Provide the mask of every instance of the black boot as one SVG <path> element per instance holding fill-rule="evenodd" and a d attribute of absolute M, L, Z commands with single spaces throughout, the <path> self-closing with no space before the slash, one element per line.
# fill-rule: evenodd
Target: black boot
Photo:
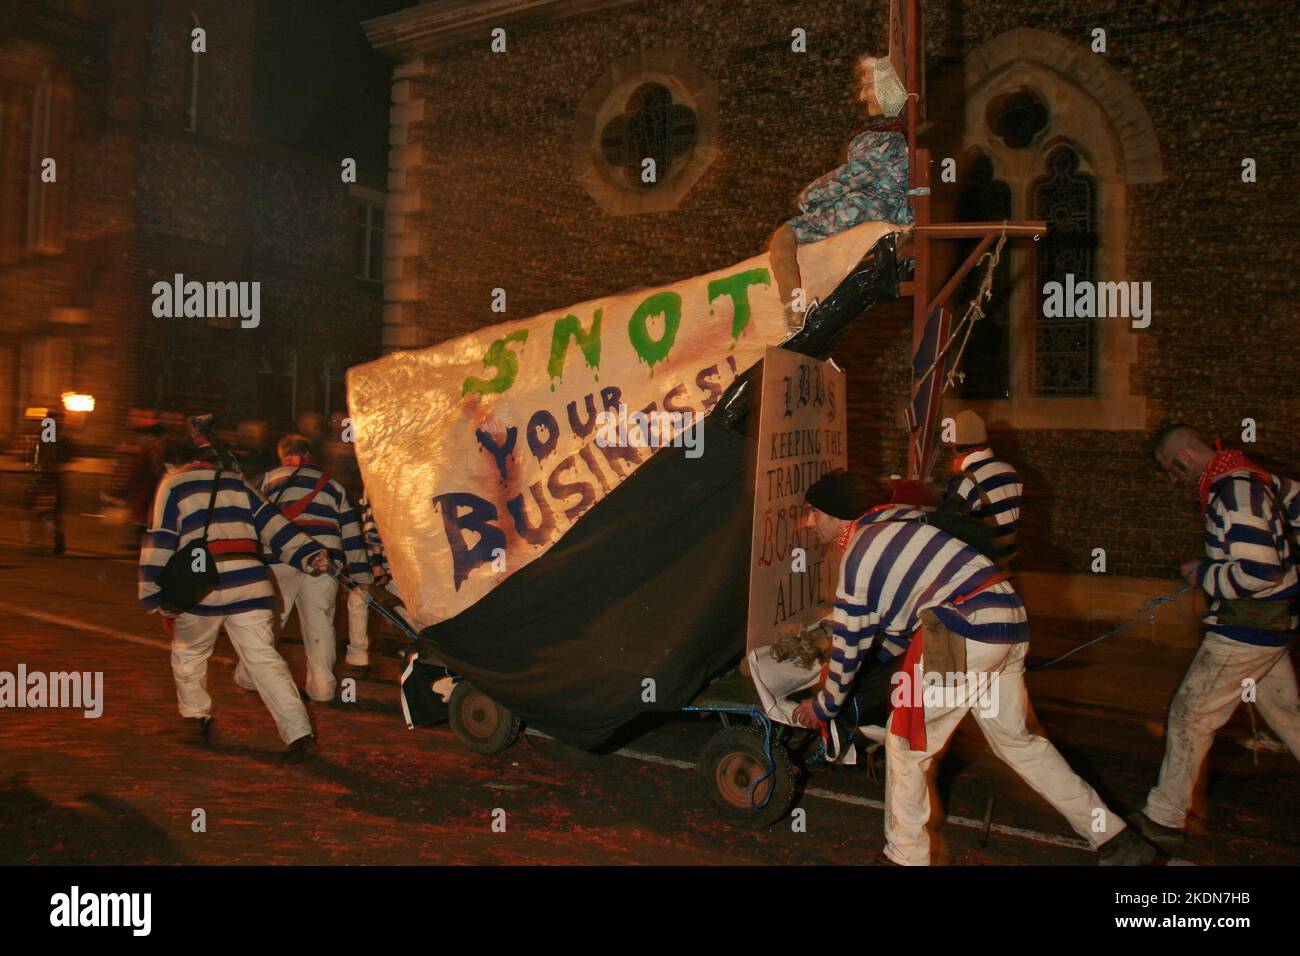
<path fill-rule="evenodd" d="M 1139 812 L 1127 817 L 1128 822 L 1149 841 L 1166 853 L 1172 856 L 1184 849 L 1186 836 L 1184 830 L 1163 826 L 1150 819 L 1145 813 Z"/>
<path fill-rule="evenodd" d="M 826 357 L 851 322 L 857 319 L 874 303 L 899 297 L 899 283 L 895 233 L 890 233 L 877 241 L 848 276 L 828 295 L 820 301 L 814 313 L 806 315 L 803 327 L 783 344 L 782 348 L 821 359 Z"/>
<path fill-rule="evenodd" d="M 1149 843 L 1132 827 L 1127 827 L 1100 847 L 1098 865 L 1103 866 L 1142 866 L 1151 864 L 1159 854 L 1156 848 Z"/>
<path fill-rule="evenodd" d="M 313 758 L 319 754 L 319 748 L 312 733 L 292 741 L 283 757 L 285 764 L 301 764 Z"/>
<path fill-rule="evenodd" d="M 213 717 L 209 716 L 194 718 L 186 718 L 186 722 L 193 727 L 199 740 L 206 742 L 209 738 Z"/>

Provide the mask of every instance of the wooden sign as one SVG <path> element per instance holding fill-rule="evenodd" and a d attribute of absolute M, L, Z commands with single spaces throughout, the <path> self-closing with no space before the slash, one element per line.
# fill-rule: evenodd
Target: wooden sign
<path fill-rule="evenodd" d="M 779 629 L 812 625 L 832 610 L 838 571 L 838 556 L 819 540 L 814 529 L 806 526 L 810 510 L 803 498 L 805 490 L 825 472 L 847 466 L 847 424 L 845 373 L 829 363 L 771 346 L 765 350 L 758 439 L 750 574 L 747 652 L 774 642 Z"/>

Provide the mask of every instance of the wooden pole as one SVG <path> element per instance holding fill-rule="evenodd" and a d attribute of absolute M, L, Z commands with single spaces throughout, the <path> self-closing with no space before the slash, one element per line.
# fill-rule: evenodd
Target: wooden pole
<path fill-rule="evenodd" d="M 913 299 L 912 352 L 914 357 L 923 342 L 927 314 L 925 310 L 929 297 L 930 236 L 925 229 L 930 223 L 930 151 L 918 148 L 918 132 L 920 121 L 920 94 L 924 52 L 918 41 L 918 26 L 920 21 L 919 0 L 904 0 L 904 19 L 906 42 L 907 131 L 909 151 L 909 185 L 913 193 L 910 198 L 914 213 L 915 240 L 914 277 L 911 286 Z M 914 440 L 908 440 L 908 479 L 921 479 L 923 453 Z M 928 429 L 929 422 L 917 423 L 922 430 Z"/>
<path fill-rule="evenodd" d="M 909 160 L 909 200 L 914 212 L 914 278 L 900 284 L 901 295 L 912 295 L 912 351 L 915 356 L 923 341 L 928 317 L 937 310 L 945 308 L 947 302 L 994 240 L 1003 234 L 1011 238 L 1039 238 L 1048 231 L 1045 221 L 931 223 L 930 170 L 931 154 L 918 143 L 919 124 L 924 111 L 924 47 L 919 0 L 901 0 L 902 11 L 899 17 L 905 30 L 908 152 Z M 978 246 L 947 280 L 936 295 L 931 296 L 932 241 L 980 238 Z M 908 478 L 922 480 L 929 455 L 925 447 L 933 422 L 917 422 L 921 435 L 909 434 Z M 935 393 L 931 418 L 936 415 L 939 398 Z M 895 21 L 894 8 L 891 4 L 891 36 Z"/>
<path fill-rule="evenodd" d="M 970 238 L 1001 235 L 1004 231 L 1008 237 L 1038 238 L 1046 233 L 1047 225 L 1046 221 L 1027 221 L 1005 222 L 990 221 L 984 222 L 930 224 L 915 227 L 917 232 L 931 239 L 947 239 Z"/>

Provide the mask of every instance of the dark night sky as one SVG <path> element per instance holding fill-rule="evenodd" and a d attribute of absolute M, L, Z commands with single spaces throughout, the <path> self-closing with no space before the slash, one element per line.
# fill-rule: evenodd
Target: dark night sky
<path fill-rule="evenodd" d="M 411 0 L 276 0 L 259 4 L 256 71 L 257 105 L 255 128 L 259 136 L 329 158 L 352 156 L 368 168 L 387 168 L 388 109 L 392 62 L 369 46 L 360 22 L 413 5 Z"/>

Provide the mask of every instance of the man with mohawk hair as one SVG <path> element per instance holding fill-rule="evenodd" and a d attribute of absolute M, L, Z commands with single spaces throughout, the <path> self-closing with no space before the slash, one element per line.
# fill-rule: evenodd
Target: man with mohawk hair
<path fill-rule="evenodd" d="M 1260 714 L 1296 758 L 1300 760 L 1300 700 L 1290 650 L 1298 628 L 1297 603 L 1300 586 L 1286 508 L 1300 501 L 1294 481 L 1276 478 L 1235 450 L 1209 446 L 1195 428 L 1182 422 L 1161 427 L 1153 441 L 1154 458 L 1175 484 L 1196 490 L 1204 517 L 1206 558 L 1181 565 L 1179 574 L 1206 594 L 1211 601 L 1203 620 L 1206 634 L 1170 706 L 1164 761 L 1145 807 L 1132 821 L 1148 838 L 1171 854 L 1184 846 L 1186 818 L 1195 785 L 1216 734 L 1252 690 Z"/>

